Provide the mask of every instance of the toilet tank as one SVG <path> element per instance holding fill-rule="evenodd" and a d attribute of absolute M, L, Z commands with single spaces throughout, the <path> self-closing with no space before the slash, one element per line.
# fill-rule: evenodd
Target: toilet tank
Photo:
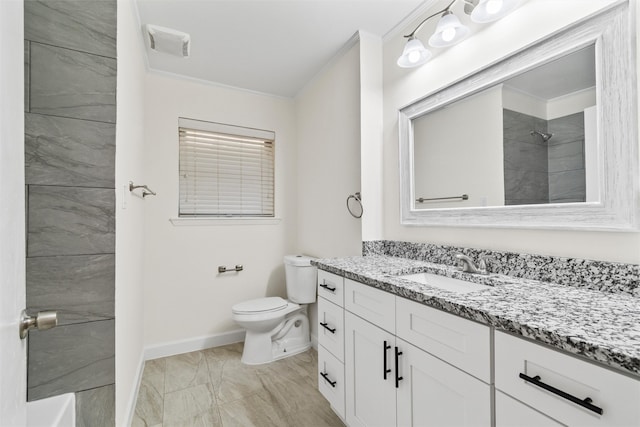
<path fill-rule="evenodd" d="M 312 303 L 316 301 L 316 292 L 317 268 L 310 263 L 311 257 L 300 255 L 288 255 L 284 257 L 287 295 L 288 300 L 295 303 L 304 304 Z"/>

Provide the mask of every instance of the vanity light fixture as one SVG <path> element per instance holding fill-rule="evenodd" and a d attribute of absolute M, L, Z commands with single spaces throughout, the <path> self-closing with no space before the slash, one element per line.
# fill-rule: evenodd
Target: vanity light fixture
<path fill-rule="evenodd" d="M 467 4 L 472 4 L 472 11 L 470 15 L 472 21 L 478 23 L 487 23 L 495 21 L 502 18 L 512 12 L 519 5 L 520 1 L 518 0 L 479 0 L 481 1 L 476 0 L 472 1 L 467 1 Z M 465 13 L 467 8 L 465 5 Z"/>
<path fill-rule="evenodd" d="M 419 66 L 427 62 L 432 56 L 431 52 L 425 48 L 421 41 L 416 38 L 416 34 L 429 19 L 441 15 L 434 34 L 429 38 L 429 46 L 436 48 L 448 47 L 458 43 L 465 39 L 470 33 L 470 29 L 460 22 L 459 18 L 450 9 L 457 0 L 452 0 L 445 8 L 427 17 L 410 34 L 403 36 L 408 39 L 402 54 L 397 61 L 398 66 L 404 68 L 411 68 Z M 517 8 L 521 0 L 462 0 L 464 4 L 464 12 L 471 17 L 472 21 L 478 23 L 488 23 L 502 18 Z"/>

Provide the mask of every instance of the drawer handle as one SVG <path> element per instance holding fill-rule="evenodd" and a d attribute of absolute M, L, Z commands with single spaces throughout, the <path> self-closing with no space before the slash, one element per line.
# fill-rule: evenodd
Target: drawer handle
<path fill-rule="evenodd" d="M 601 415 L 603 414 L 603 409 L 599 407 L 592 404 L 592 399 L 588 397 L 584 399 L 580 399 L 574 396 L 556 388 L 541 381 L 541 376 L 530 377 L 522 373 L 519 373 L 519 378 L 531 383 L 572 402 L 598 414 Z"/>
<path fill-rule="evenodd" d="M 320 374 L 324 379 L 326 381 L 334 388 L 336 387 L 337 382 L 335 381 L 331 381 L 329 378 L 327 373 L 323 372 L 320 373 Z"/>
<path fill-rule="evenodd" d="M 398 350 L 400 349 L 396 345 L 395 350 L 395 387 L 399 389 L 399 382 L 404 379 L 403 378 L 402 376 L 399 376 L 399 356 L 403 354 L 403 352 Z"/>
<path fill-rule="evenodd" d="M 331 287 L 323 283 L 319 285 L 320 287 L 325 289 L 333 293 L 335 293 L 336 289 L 335 287 Z"/>
<path fill-rule="evenodd" d="M 327 330 L 333 334 L 335 334 L 336 330 L 336 328 L 330 328 L 326 322 L 320 322 L 320 325 Z"/>
<path fill-rule="evenodd" d="M 383 346 L 383 379 L 387 381 L 387 374 L 391 372 L 391 371 L 392 370 L 387 368 L 387 352 L 391 347 L 387 342 L 385 339 Z"/>

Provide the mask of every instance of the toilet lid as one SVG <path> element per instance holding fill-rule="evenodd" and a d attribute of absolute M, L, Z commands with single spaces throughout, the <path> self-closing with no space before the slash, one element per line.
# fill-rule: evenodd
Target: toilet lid
<path fill-rule="evenodd" d="M 283 309 L 287 306 L 287 301 L 280 297 L 268 297 L 266 298 L 262 298 L 245 301 L 237 304 L 232 307 L 232 313 L 261 313 L 277 311 Z"/>

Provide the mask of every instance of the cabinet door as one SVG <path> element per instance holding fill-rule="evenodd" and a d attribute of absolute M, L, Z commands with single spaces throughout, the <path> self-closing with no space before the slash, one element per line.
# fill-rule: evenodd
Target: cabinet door
<path fill-rule="evenodd" d="M 563 425 L 508 396 L 499 391 L 496 391 L 496 427 L 561 427 Z"/>
<path fill-rule="evenodd" d="M 491 426 L 491 407 L 490 386 L 458 369 L 398 338 L 397 345 L 401 352 L 398 374 L 402 377 L 397 392 L 397 425 L 401 427 L 409 427 L 436 426 L 440 427 L 453 426 L 459 427 L 466 426 Z"/>
<path fill-rule="evenodd" d="M 396 398 L 394 357 L 395 337 L 389 333 L 350 313 L 345 311 L 345 375 L 346 397 L 346 416 L 347 424 L 351 427 L 390 427 L 396 425 Z M 385 358 L 386 368 L 390 371 L 385 373 Z M 385 350 L 385 341 L 388 346 Z"/>

